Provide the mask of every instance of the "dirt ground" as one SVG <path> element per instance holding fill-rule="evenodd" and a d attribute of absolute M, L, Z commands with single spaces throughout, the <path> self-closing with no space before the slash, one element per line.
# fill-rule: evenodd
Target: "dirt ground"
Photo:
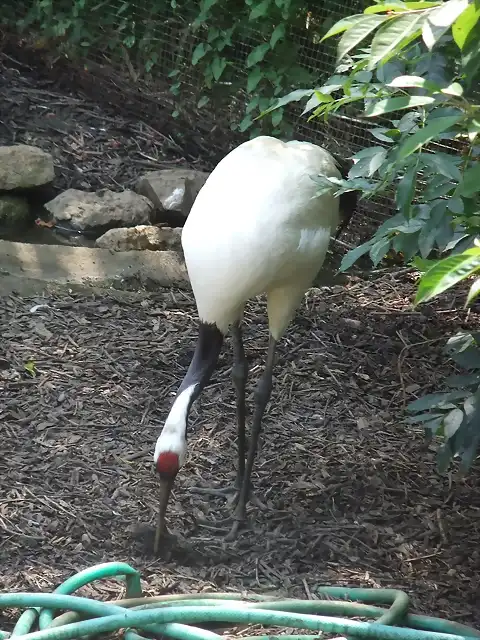
<path fill-rule="evenodd" d="M 122 560 L 141 570 L 147 594 L 209 590 L 245 590 L 311 598 L 319 584 L 401 588 L 411 594 L 415 610 L 479 626 L 478 585 L 480 562 L 480 479 L 477 466 L 463 482 L 435 472 L 435 444 L 425 446 L 422 435 L 401 424 L 405 402 L 439 387 L 451 370 L 441 352 L 443 336 L 464 326 L 477 326 L 479 317 L 461 310 L 464 297 L 445 296 L 440 303 L 412 312 L 414 285 L 410 272 L 398 269 L 369 282 L 353 278 L 347 286 L 311 290 L 279 349 L 275 383 L 253 476 L 254 489 L 266 504 L 266 513 L 250 507 L 250 527 L 233 543 L 225 544 L 217 532 L 197 525 L 200 517 L 220 518 L 229 515 L 224 500 L 190 492 L 192 486 L 223 486 L 235 476 L 235 410 L 229 341 L 211 383 L 192 410 L 188 461 L 178 477 L 169 513 L 169 525 L 178 542 L 156 559 L 149 548 L 157 501 L 157 482 L 152 469 L 153 447 L 194 348 L 196 327 L 195 301 L 183 291 L 165 290 L 132 298 L 119 292 L 108 295 L 53 294 L 43 298 L 3 297 L 0 301 L 0 427 L 2 450 L 0 465 L 0 590 L 49 591 L 74 572 L 103 561 Z M 131 186 L 140 171 L 199 161 L 195 153 L 185 154 L 174 138 L 137 119 L 119 115 L 115 107 L 101 107 L 81 94 L 69 93 L 31 68 L 3 56 L 0 83 L 0 143 L 29 142 L 55 153 L 59 189 Z M 245 341 L 250 370 L 248 405 L 252 408 L 254 385 L 263 365 L 267 341 L 264 300 L 251 302 L 246 313 Z M 120 595 L 118 583 L 109 580 L 89 591 L 105 599 Z"/>
<path fill-rule="evenodd" d="M 101 561 L 124 560 L 141 570 L 148 593 L 183 592 L 209 589 L 246 590 L 311 597 L 317 585 L 332 584 L 396 587 L 410 592 L 417 610 L 479 625 L 478 601 L 480 480 L 477 467 L 465 481 L 438 477 L 434 466 L 435 447 L 401 424 L 403 402 L 438 386 L 449 370 L 440 351 L 443 333 L 477 322 L 454 310 L 449 299 L 426 314 L 411 311 L 412 283 L 403 271 L 367 283 L 358 279 L 347 286 L 311 290 L 279 349 L 275 385 L 253 478 L 255 490 L 269 508 L 264 513 L 251 506 L 249 513 L 251 525 L 234 543 L 225 544 L 217 532 L 196 525 L 198 517 L 220 518 L 229 515 L 223 499 L 191 493 L 191 486 L 222 486 L 233 479 L 235 468 L 235 411 L 229 339 L 213 380 L 194 407 L 190 427 L 188 461 L 178 477 L 169 514 L 170 528 L 179 540 L 157 560 L 150 551 L 149 526 L 154 524 L 157 485 L 152 468 L 152 450 L 176 389 L 187 368 L 195 343 L 196 321 L 194 301 L 184 292 L 165 290 L 133 302 L 121 294 L 110 297 L 55 296 L 27 299 L 11 296 L 0 301 L 1 336 L 0 359 L 2 454 L 0 462 L 0 590 L 49 590 L 77 570 Z M 250 370 L 248 405 L 252 408 L 254 384 L 263 365 L 267 337 L 264 300 L 250 303 L 246 316 L 245 341 Z M 118 595 L 118 585 L 108 582 L 97 590 L 102 597 Z"/>

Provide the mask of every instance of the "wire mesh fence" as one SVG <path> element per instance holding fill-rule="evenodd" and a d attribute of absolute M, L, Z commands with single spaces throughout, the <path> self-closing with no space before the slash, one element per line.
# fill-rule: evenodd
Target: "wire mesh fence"
<path fill-rule="evenodd" d="M 201 29 L 191 29 L 198 10 L 196 3 L 185 2 L 183 8 L 174 1 L 138 0 L 134 3 L 123 0 L 98 0 L 97 4 L 84 0 L 74 0 L 74 12 L 68 0 L 25 0 L 3 6 L 3 22 L 9 28 L 21 24 L 23 32 L 41 39 L 53 23 L 53 41 L 61 55 L 68 56 L 75 46 L 75 54 L 86 62 L 91 76 L 95 77 L 99 69 L 111 69 L 122 75 L 124 88 L 130 86 L 129 93 L 145 104 L 157 100 L 167 106 L 172 117 L 178 114 L 201 137 L 202 160 L 209 168 L 233 146 L 249 137 L 250 131 L 238 131 L 238 124 L 245 115 L 246 106 L 250 98 L 245 89 L 248 72 L 247 59 L 250 53 L 265 37 L 254 25 L 232 39 L 228 57 L 229 72 L 210 91 L 211 99 L 205 107 L 198 108 L 199 99 L 205 92 L 205 79 L 198 66 L 192 63 L 192 53 L 205 36 Z M 289 27 L 289 39 L 294 42 L 298 81 L 292 88 L 307 88 L 323 82 L 334 72 L 336 56 L 336 38 L 319 43 L 328 26 L 345 16 L 364 11 L 364 0 L 330 1 L 311 7 L 305 5 L 299 19 Z M 364 147 L 379 143 L 367 132 L 371 125 L 357 116 L 331 115 L 327 122 L 315 120 L 308 122 L 299 103 L 293 103 L 284 110 L 294 137 L 315 142 L 342 156 L 348 157 Z M 384 197 L 360 202 L 358 214 L 351 232 L 356 241 L 365 238 L 393 209 L 391 199 Z M 174 96 L 169 90 L 174 82 L 169 76 L 176 69 L 181 69 L 182 90 Z M 235 24 L 236 14 L 225 11 L 219 24 L 225 31 Z M 263 133 L 271 133 L 271 120 L 261 123 Z"/>

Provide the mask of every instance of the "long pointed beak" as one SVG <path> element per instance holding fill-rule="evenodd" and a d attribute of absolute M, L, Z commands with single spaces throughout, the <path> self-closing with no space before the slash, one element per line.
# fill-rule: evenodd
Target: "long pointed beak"
<path fill-rule="evenodd" d="M 157 554 L 159 550 L 160 543 L 163 536 L 166 531 L 165 516 L 171 492 L 174 482 L 174 478 L 160 478 L 159 495 L 159 509 L 157 519 L 157 524 L 154 543 L 154 553 Z"/>

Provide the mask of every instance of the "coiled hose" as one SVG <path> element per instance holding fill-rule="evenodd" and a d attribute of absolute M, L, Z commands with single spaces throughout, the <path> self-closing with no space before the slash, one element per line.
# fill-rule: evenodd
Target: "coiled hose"
<path fill-rule="evenodd" d="M 12 632 L 0 631 L 0 640 L 11 638 L 30 640 L 68 640 L 123 629 L 125 640 L 145 640 L 143 633 L 150 637 L 160 635 L 179 640 L 219 640 L 225 637 L 213 631 L 192 625 L 198 624 L 209 625 L 217 629 L 228 624 L 239 626 L 253 624 L 268 626 L 279 626 L 312 631 L 312 635 L 281 635 L 282 640 L 313 640 L 325 632 L 352 637 L 392 640 L 465 640 L 469 638 L 480 638 L 480 631 L 461 624 L 438 618 L 408 613 L 409 599 L 406 593 L 398 590 L 331 587 L 322 587 L 316 590 L 317 595 L 336 600 L 306 600 L 284 599 L 255 595 L 242 598 L 240 594 L 228 593 L 211 593 L 143 597 L 139 572 L 124 563 L 112 562 L 97 565 L 76 574 L 65 581 L 51 594 L 37 593 L 8 593 L 0 595 L 0 609 L 13 608 L 26 609 L 19 618 Z M 70 595 L 82 586 L 97 580 L 112 577 L 124 579 L 126 583 L 126 599 L 107 603 Z M 275 635 L 242 636 L 242 640 L 279 640 Z M 347 618 L 360 617 L 374 621 L 368 623 Z M 377 605 L 389 605 L 388 610 Z M 60 610 L 65 612 L 54 617 Z"/>

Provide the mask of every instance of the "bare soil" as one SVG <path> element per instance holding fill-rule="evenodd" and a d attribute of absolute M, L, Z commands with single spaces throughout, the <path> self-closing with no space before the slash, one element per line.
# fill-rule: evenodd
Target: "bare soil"
<path fill-rule="evenodd" d="M 198 518 L 229 516 L 224 500 L 191 493 L 193 485 L 225 486 L 235 475 L 235 409 L 229 341 L 211 382 L 193 409 L 189 435 L 189 456 L 176 482 L 168 523 L 178 540 L 156 559 L 151 552 L 151 529 L 156 515 L 157 483 L 152 467 L 153 446 L 192 354 L 197 332 L 194 300 L 184 292 L 166 289 L 131 297 L 121 292 L 108 294 L 51 294 L 44 298 L 13 295 L 0 298 L 0 590 L 50 591 L 74 572 L 101 561 L 124 560 L 141 570 L 147 594 L 215 590 L 243 590 L 312 598 L 319 584 L 401 588 L 411 595 L 415 610 L 480 626 L 478 579 L 480 564 L 480 479 L 477 465 L 465 480 L 438 476 L 435 467 L 436 444 L 426 444 L 421 433 L 402 424 L 404 403 L 439 387 L 451 368 L 441 351 L 445 336 L 462 327 L 477 327 L 479 318 L 462 310 L 463 298 L 449 296 L 417 312 L 410 309 L 415 284 L 408 270 L 396 270 L 368 282 L 353 277 L 347 286 L 311 290 L 279 348 L 276 379 L 253 476 L 254 490 L 268 506 L 266 512 L 250 507 L 250 526 L 236 542 L 225 544 L 218 532 L 198 526 Z M 0 143 L 27 142 L 51 151 L 56 158 L 57 188 L 131 187 L 141 171 L 182 164 L 209 166 L 201 158 L 205 134 L 177 136 L 158 115 L 158 124 L 123 111 L 134 99 L 101 104 L 81 91 L 67 90 L 65 79 L 3 52 L 0 82 Z M 267 341 L 265 302 L 258 299 L 247 307 L 245 341 L 250 370 L 248 406 L 252 407 L 254 386 L 263 365 Z M 87 591 L 104 599 L 121 595 L 117 581 L 106 581 Z M 97 93 L 110 96 L 114 81 L 97 86 Z M 8 628 L 12 620 L 0 620 L 0 628 Z"/>
<path fill-rule="evenodd" d="M 395 587 L 408 591 L 417 610 L 480 626 L 478 602 L 480 480 L 477 466 L 463 482 L 436 474 L 434 444 L 425 445 L 422 435 L 401 423 L 404 402 L 439 386 L 450 370 L 441 352 L 444 333 L 476 324 L 476 317 L 455 310 L 453 298 L 422 313 L 410 310 L 413 287 L 410 274 L 400 271 L 369 282 L 353 279 L 348 286 L 311 290 L 279 349 L 275 384 L 253 477 L 255 490 L 268 507 L 265 513 L 250 507 L 250 525 L 234 543 L 225 544 L 218 532 L 198 526 L 198 517 L 222 518 L 230 515 L 223 499 L 191 493 L 191 486 L 223 486 L 233 481 L 235 470 L 235 410 L 229 341 L 211 383 L 194 406 L 190 428 L 188 461 L 178 477 L 169 514 L 170 529 L 178 540 L 156 559 L 151 553 L 151 533 L 156 511 L 157 482 L 152 469 L 153 448 L 176 389 L 187 368 L 195 344 L 196 316 L 194 301 L 184 291 L 166 290 L 132 299 L 120 292 L 114 296 L 52 295 L 46 298 L 4 297 L 0 303 L 1 336 L 0 357 L 2 456 L 0 463 L 0 590 L 50 590 L 69 575 L 98 561 L 124 560 L 141 570 L 148 593 L 241 589 L 313 598 L 317 585 L 332 584 Z M 247 306 L 245 340 L 250 372 L 248 407 L 252 408 L 254 384 L 263 366 L 267 339 L 263 299 Z M 95 595 L 112 598 L 119 594 L 118 584 L 108 581 L 95 588 Z"/>

